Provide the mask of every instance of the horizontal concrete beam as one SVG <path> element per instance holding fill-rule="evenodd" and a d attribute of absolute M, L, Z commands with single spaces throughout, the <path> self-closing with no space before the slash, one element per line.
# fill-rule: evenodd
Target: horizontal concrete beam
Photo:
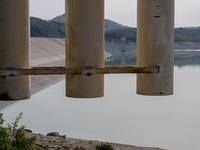
<path fill-rule="evenodd" d="M 30 25 L 29 4 L 29 0 L 1 0 L 0 3 L 0 69 L 30 69 Z M 8 76 L 4 77 L 0 77 L 0 100 L 11 100 L 28 99 L 31 93 L 30 81 L 31 81 L 29 76 L 16 76 L 14 77 Z"/>
<path fill-rule="evenodd" d="M 30 75 L 50 75 L 67 74 L 74 74 L 85 75 L 89 76 L 99 74 L 108 74 L 133 73 L 146 73 L 155 74 L 159 73 L 159 67 L 145 67 L 127 66 L 109 66 L 105 68 L 75 68 L 49 67 L 36 67 L 32 69 L 1 69 L 0 72 L 0 76 L 11 76 Z"/>

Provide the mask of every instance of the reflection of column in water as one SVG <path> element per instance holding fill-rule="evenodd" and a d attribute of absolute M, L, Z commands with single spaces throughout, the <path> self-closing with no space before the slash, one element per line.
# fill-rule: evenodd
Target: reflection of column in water
<path fill-rule="evenodd" d="M 122 36 L 121 39 L 121 52 L 125 52 L 126 50 L 126 46 L 125 42 L 126 40 L 126 36 Z"/>
<path fill-rule="evenodd" d="M 112 51 L 114 51 L 114 39 L 112 39 Z"/>
<path fill-rule="evenodd" d="M 123 65 L 126 65 L 126 52 L 121 52 L 121 63 L 119 64 Z"/>
<path fill-rule="evenodd" d="M 114 56 L 112 51 L 111 63 L 112 62 L 114 62 Z"/>

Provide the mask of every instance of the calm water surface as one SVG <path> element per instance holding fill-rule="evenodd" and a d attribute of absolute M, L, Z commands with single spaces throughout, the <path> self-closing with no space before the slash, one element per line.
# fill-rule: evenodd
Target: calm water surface
<path fill-rule="evenodd" d="M 62 81 L 43 90 L 33 95 L 31 99 L 26 101 L 20 101 L 10 105 L 1 110 L 2 111 L 7 122 L 13 122 L 16 115 L 21 111 L 24 113 L 20 123 L 24 124 L 35 133 L 40 133 L 45 134 L 49 132 L 56 131 L 69 137 L 105 141 L 122 143 L 140 146 L 154 146 L 172 150 L 196 150 L 200 149 L 200 78 L 200 66 L 188 66 L 186 67 L 175 67 L 175 93 L 173 96 L 155 97 L 136 95 L 136 75 L 105 75 L 105 97 L 94 99 L 81 99 L 65 98 L 65 81 Z"/>

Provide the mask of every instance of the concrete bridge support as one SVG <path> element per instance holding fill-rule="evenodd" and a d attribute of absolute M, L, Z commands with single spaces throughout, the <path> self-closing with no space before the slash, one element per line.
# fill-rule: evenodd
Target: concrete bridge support
<path fill-rule="evenodd" d="M 66 68 L 104 68 L 104 0 L 66 0 Z M 92 75 L 92 73 L 87 75 L 66 75 L 66 96 L 70 97 L 83 98 L 91 98 L 100 97 L 104 96 L 104 75 Z"/>
<path fill-rule="evenodd" d="M 29 0 L 1 0 L 0 3 L 0 69 L 30 69 L 30 60 L 29 43 L 30 31 L 29 4 Z M 30 97 L 30 77 L 26 75 L 24 76 L 0 76 L 0 100 L 13 100 L 26 99 Z"/>
<path fill-rule="evenodd" d="M 138 22 L 137 27 L 138 25 L 137 42 L 137 67 L 149 67 L 160 66 L 160 74 L 137 74 L 137 93 L 144 95 L 169 95 L 173 94 L 173 69 L 174 59 L 173 55 L 174 49 L 174 0 L 138 0 Z"/>

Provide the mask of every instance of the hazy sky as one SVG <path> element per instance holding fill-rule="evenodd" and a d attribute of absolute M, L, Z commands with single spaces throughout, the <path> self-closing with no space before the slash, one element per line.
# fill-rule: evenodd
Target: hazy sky
<path fill-rule="evenodd" d="M 137 4 L 137 0 L 105 0 L 105 18 L 108 19 L 115 21 L 121 24 L 126 25 L 133 27 L 136 27 Z M 198 0 L 175 0 L 175 26 L 177 27 L 200 26 L 200 1 Z M 65 11 L 65 0 L 30 0 L 31 16 L 38 17 L 44 19 L 49 20 L 55 17 L 64 13 Z"/>

